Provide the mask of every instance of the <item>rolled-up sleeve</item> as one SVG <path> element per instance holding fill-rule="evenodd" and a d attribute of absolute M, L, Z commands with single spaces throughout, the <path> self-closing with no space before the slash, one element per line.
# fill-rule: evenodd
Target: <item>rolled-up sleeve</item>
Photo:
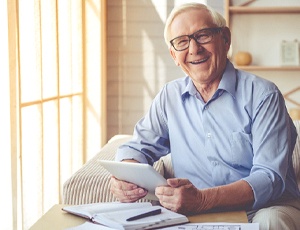
<path fill-rule="evenodd" d="M 252 125 L 253 147 L 253 166 L 249 176 L 243 179 L 248 182 L 253 189 L 255 201 L 253 207 L 255 209 L 260 208 L 270 200 L 274 200 L 280 197 L 287 187 L 285 183 L 287 176 L 289 167 L 291 162 L 292 154 L 297 134 L 294 126 L 286 111 L 284 99 L 280 93 L 275 91 L 265 95 L 264 99 L 257 105 Z"/>

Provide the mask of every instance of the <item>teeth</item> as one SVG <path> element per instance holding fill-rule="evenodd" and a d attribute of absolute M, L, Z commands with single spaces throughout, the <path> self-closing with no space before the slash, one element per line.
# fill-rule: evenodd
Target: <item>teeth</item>
<path fill-rule="evenodd" d="M 198 64 L 203 62 L 207 60 L 209 58 L 204 58 L 204 59 L 196 61 L 190 62 L 192 64 Z"/>

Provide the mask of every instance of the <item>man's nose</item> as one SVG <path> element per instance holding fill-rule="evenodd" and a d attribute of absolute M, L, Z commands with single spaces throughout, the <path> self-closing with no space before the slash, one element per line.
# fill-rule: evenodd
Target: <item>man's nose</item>
<path fill-rule="evenodd" d="M 196 41 L 194 38 L 191 38 L 189 46 L 189 53 L 192 54 L 196 54 L 204 50 L 203 46 L 197 42 Z"/>

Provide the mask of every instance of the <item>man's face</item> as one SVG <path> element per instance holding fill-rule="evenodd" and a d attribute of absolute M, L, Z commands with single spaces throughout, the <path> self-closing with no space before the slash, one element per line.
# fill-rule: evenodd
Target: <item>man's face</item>
<path fill-rule="evenodd" d="M 217 80 L 220 80 L 226 65 L 227 52 L 230 46 L 230 33 L 228 28 L 224 28 L 222 31 L 213 35 L 213 39 L 208 43 L 201 45 L 196 43 L 194 39 L 191 40 L 188 48 L 182 51 L 177 51 L 172 47 L 170 48 L 170 52 L 176 64 L 181 67 L 183 71 L 191 77 L 195 85 L 204 84 L 209 84 Z M 171 25 L 170 30 L 170 34 L 172 39 L 179 36 L 192 34 L 199 30 L 207 28 L 213 28 L 218 27 L 213 24 L 211 16 L 208 11 L 204 10 L 193 10 L 186 12 L 184 12 L 176 16 Z"/>

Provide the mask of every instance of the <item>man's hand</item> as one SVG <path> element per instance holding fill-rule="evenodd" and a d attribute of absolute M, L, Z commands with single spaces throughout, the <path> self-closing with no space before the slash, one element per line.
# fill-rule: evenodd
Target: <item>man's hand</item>
<path fill-rule="evenodd" d="M 161 186 L 156 188 L 155 193 L 159 200 L 162 206 L 173 211 L 178 212 L 184 214 L 194 214 L 213 209 L 218 208 L 229 210 L 235 210 L 248 209 L 252 207 L 254 200 L 254 195 L 251 187 L 246 181 L 242 180 L 237 181 L 227 185 L 219 186 L 211 188 L 201 189 L 197 189 L 190 181 L 186 179 L 173 178 L 167 180 L 169 187 Z"/>
<path fill-rule="evenodd" d="M 119 180 L 113 176 L 111 178 L 110 184 L 111 182 L 111 186 L 110 190 L 117 199 L 121 202 L 125 202 L 129 203 L 130 202 L 134 202 L 142 198 L 147 195 L 147 190 L 145 190 L 142 188 L 141 188 L 134 184 Z"/>
<path fill-rule="evenodd" d="M 195 187 L 188 179 L 183 179 L 173 178 L 166 180 L 169 186 L 161 186 L 156 188 L 155 193 L 159 200 L 162 206 L 173 211 L 178 212 L 184 214 L 189 214 L 198 213 L 206 209 L 203 205 L 206 202 L 203 202 L 203 196 L 200 190 Z"/>
<path fill-rule="evenodd" d="M 111 179 L 110 183 L 111 185 L 110 190 L 115 197 L 121 202 L 125 202 L 129 203 L 130 202 L 134 202 L 146 196 L 148 192 L 148 191 L 142 188 L 141 188 L 134 184 L 125 181 L 119 180 L 116 177 L 112 176 Z M 139 163 L 139 162 L 133 159 L 127 159 L 122 161 L 123 162 Z"/>

